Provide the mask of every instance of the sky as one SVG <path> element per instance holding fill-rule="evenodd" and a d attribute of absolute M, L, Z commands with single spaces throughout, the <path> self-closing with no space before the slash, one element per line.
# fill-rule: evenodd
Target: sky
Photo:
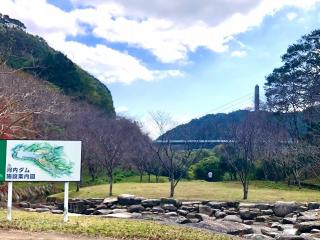
<path fill-rule="evenodd" d="M 281 56 L 290 44 L 294 43 L 302 36 L 319 27 L 320 19 L 320 1 L 316 0 L 152 0 L 24 0 L 0 0 L 0 12 L 22 21 L 26 26 L 28 32 L 42 37 L 54 48 L 64 53 L 76 63 L 107 85 L 112 94 L 115 108 L 118 114 L 140 121 L 144 124 L 144 130 L 154 137 L 158 134 L 151 123 L 150 112 L 162 111 L 170 114 L 176 123 L 184 123 L 209 113 L 228 112 L 239 109 L 252 107 L 254 85 L 259 84 L 262 96 L 265 78 L 276 67 L 281 66 Z"/>

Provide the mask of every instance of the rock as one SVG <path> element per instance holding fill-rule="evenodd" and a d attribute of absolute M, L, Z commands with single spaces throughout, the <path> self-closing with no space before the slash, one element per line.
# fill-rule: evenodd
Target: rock
<path fill-rule="evenodd" d="M 54 214 L 63 214 L 63 211 L 61 210 L 52 210 L 51 213 Z"/>
<path fill-rule="evenodd" d="M 282 223 L 285 224 L 295 224 L 297 219 L 298 218 L 292 217 L 285 217 L 284 219 L 283 217 Z"/>
<path fill-rule="evenodd" d="M 188 211 L 189 212 L 193 212 L 197 210 L 198 209 L 194 206 L 187 205 L 183 205 L 179 208 L 182 210 Z"/>
<path fill-rule="evenodd" d="M 320 207 L 320 203 L 316 202 L 309 202 L 308 205 L 308 210 L 310 210 L 319 209 Z"/>
<path fill-rule="evenodd" d="M 216 220 L 217 221 L 210 220 L 206 220 L 199 223 L 195 224 L 195 226 L 213 231 L 229 234 L 236 235 L 250 234 L 254 232 L 253 231 L 251 227 L 241 223 L 234 224 L 236 223 L 230 221 Z"/>
<path fill-rule="evenodd" d="M 118 199 L 116 198 L 105 198 L 102 203 L 109 206 L 110 205 L 114 205 L 118 203 Z"/>
<path fill-rule="evenodd" d="M 176 223 L 180 224 L 184 224 L 192 222 L 187 218 L 185 217 L 180 217 L 182 216 L 178 217 L 178 220 L 177 218 Z"/>
<path fill-rule="evenodd" d="M 279 235 L 274 239 L 281 240 L 306 240 L 306 238 L 302 237 L 303 236 L 293 235 Z"/>
<path fill-rule="evenodd" d="M 320 222 L 316 221 L 310 221 L 306 222 L 302 222 L 297 224 L 298 231 L 301 233 L 307 233 L 312 231 L 310 230 L 316 229 L 320 229 Z"/>
<path fill-rule="evenodd" d="M 19 207 L 24 208 L 29 208 L 30 207 L 30 203 L 26 202 L 20 202 L 19 205 Z"/>
<path fill-rule="evenodd" d="M 251 225 L 255 222 L 252 220 L 243 220 L 243 223 L 249 225 Z"/>
<path fill-rule="evenodd" d="M 171 217 L 175 217 L 179 215 L 175 212 L 169 212 L 164 214 L 166 215 L 165 216 Z"/>
<path fill-rule="evenodd" d="M 39 213 L 45 212 L 49 212 L 51 210 L 48 208 L 36 208 L 35 211 Z"/>
<path fill-rule="evenodd" d="M 101 210 L 97 210 L 93 212 L 93 215 L 107 215 L 113 213 L 113 210 L 103 209 L 99 209 Z"/>
<path fill-rule="evenodd" d="M 320 233 L 320 230 L 318 229 L 313 229 L 309 232 L 312 233 Z"/>
<path fill-rule="evenodd" d="M 165 211 L 163 208 L 159 207 L 153 207 L 152 210 L 154 212 L 160 213 L 164 213 Z"/>
<path fill-rule="evenodd" d="M 240 203 L 239 206 L 239 208 L 247 208 L 251 209 L 252 208 L 256 208 L 256 204 L 254 203 Z"/>
<path fill-rule="evenodd" d="M 101 205 L 97 205 L 95 209 L 97 210 L 104 209 L 108 209 L 108 206 L 104 204 L 99 204 Z"/>
<path fill-rule="evenodd" d="M 95 211 L 95 209 L 93 208 L 89 208 L 85 210 L 84 214 L 89 215 L 93 214 Z"/>
<path fill-rule="evenodd" d="M 262 234 L 249 234 L 242 236 L 247 239 L 254 240 L 269 240 L 274 239 L 270 237 Z"/>
<path fill-rule="evenodd" d="M 123 212 L 121 213 L 114 213 L 106 215 L 102 216 L 104 217 L 109 218 L 114 218 L 127 219 L 132 218 L 132 213 L 127 212 Z"/>
<path fill-rule="evenodd" d="M 119 213 L 123 213 L 127 212 L 127 209 L 114 209 L 113 208 L 112 213 L 116 214 Z"/>
<path fill-rule="evenodd" d="M 185 216 L 190 212 L 183 210 L 179 209 L 178 211 L 177 209 L 177 213 L 180 215 Z"/>
<path fill-rule="evenodd" d="M 177 208 L 179 208 L 181 206 L 181 202 L 175 199 L 171 198 L 161 198 L 160 201 L 161 205 L 167 204 L 171 204 L 175 206 Z"/>
<path fill-rule="evenodd" d="M 266 215 L 261 215 L 263 216 L 257 216 L 255 220 L 258 222 L 265 222 L 269 220 L 270 220 L 270 216 Z"/>
<path fill-rule="evenodd" d="M 227 204 L 227 202 L 208 202 L 207 205 L 212 208 L 215 209 L 220 209 L 224 207 L 225 207 L 229 206 Z"/>
<path fill-rule="evenodd" d="M 238 208 L 240 203 L 237 201 L 228 201 L 227 203 L 227 207 L 232 208 Z"/>
<path fill-rule="evenodd" d="M 213 209 L 209 206 L 205 205 L 199 205 L 199 213 L 209 215 L 207 216 L 212 216 L 214 213 Z"/>
<path fill-rule="evenodd" d="M 320 220 L 320 212 L 317 208 L 317 210 L 310 210 L 305 212 L 299 213 L 302 215 L 297 218 L 298 223 L 299 222 L 306 221 L 315 221 Z"/>
<path fill-rule="evenodd" d="M 174 212 L 172 211 L 177 211 L 177 207 L 176 207 L 172 204 L 165 204 L 161 205 L 162 208 L 167 211 Z"/>
<path fill-rule="evenodd" d="M 198 213 L 197 212 L 194 216 L 194 218 L 199 219 L 199 221 L 203 221 L 207 219 L 212 219 L 213 220 L 216 218 L 212 217 L 207 216 L 209 215 Z M 192 219 L 191 217 L 190 219 Z"/>
<path fill-rule="evenodd" d="M 261 228 L 261 233 L 267 236 L 274 238 L 278 235 L 279 235 L 279 232 L 277 232 L 270 228 Z"/>
<path fill-rule="evenodd" d="M 300 236 L 304 238 L 304 239 L 311 240 L 320 240 L 320 235 L 318 234 L 304 233 L 303 232 Z"/>
<path fill-rule="evenodd" d="M 148 199 L 144 200 L 141 202 L 142 206 L 147 207 L 154 207 L 160 205 L 160 199 Z"/>
<path fill-rule="evenodd" d="M 242 223 L 242 219 L 239 217 L 235 215 L 228 215 L 224 217 L 223 220 L 226 221 L 230 221 L 235 222 Z"/>
<path fill-rule="evenodd" d="M 273 211 L 276 216 L 283 217 L 290 213 L 291 213 L 297 210 L 297 206 L 296 202 L 276 202 L 276 204 L 274 206 Z"/>
<path fill-rule="evenodd" d="M 256 218 L 258 214 L 259 213 L 250 210 L 244 209 L 240 209 L 239 213 L 241 218 L 241 219 L 246 220 L 252 220 Z"/>
<path fill-rule="evenodd" d="M 271 209 L 267 209 L 269 210 L 261 210 L 261 214 L 264 215 L 272 215 L 273 214 L 273 210 Z"/>
<path fill-rule="evenodd" d="M 123 194 L 118 196 L 118 203 L 121 205 L 127 205 L 127 206 L 131 205 L 135 205 L 140 204 L 143 199 L 144 201 L 144 198 L 136 197 L 133 195 L 127 194 Z"/>
<path fill-rule="evenodd" d="M 128 207 L 128 212 L 133 213 L 139 213 L 145 210 L 145 208 L 141 205 L 132 205 Z"/>
<path fill-rule="evenodd" d="M 257 203 L 256 205 L 255 203 L 255 208 L 259 209 L 260 210 L 271 210 L 273 207 L 273 205 L 266 203 Z"/>
<path fill-rule="evenodd" d="M 215 213 L 215 217 L 218 218 L 224 218 L 226 215 L 227 214 L 222 211 L 216 211 Z"/>

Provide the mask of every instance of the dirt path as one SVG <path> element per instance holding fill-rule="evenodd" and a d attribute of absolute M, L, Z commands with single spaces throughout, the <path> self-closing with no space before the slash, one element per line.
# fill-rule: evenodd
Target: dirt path
<path fill-rule="evenodd" d="M 51 232 L 46 233 L 38 232 L 30 232 L 11 230 L 0 230 L 0 239 L 3 240 L 115 240 L 117 239 L 109 238 L 100 238 L 84 236 L 75 235 L 67 234 L 62 234 Z"/>

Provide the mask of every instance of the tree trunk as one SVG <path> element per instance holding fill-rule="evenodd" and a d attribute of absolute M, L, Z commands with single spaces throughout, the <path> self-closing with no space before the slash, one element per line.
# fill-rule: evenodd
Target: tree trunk
<path fill-rule="evenodd" d="M 109 196 L 112 196 L 113 186 L 113 175 L 110 175 L 109 178 Z"/>
<path fill-rule="evenodd" d="M 151 175 L 152 174 L 148 173 L 148 181 L 150 184 L 151 180 Z"/>
<path fill-rule="evenodd" d="M 171 177 L 170 180 L 170 196 L 171 198 L 174 197 L 175 186 L 174 182 L 175 183 L 174 177 Z"/>
<path fill-rule="evenodd" d="M 159 175 L 157 173 L 156 178 L 156 183 L 159 183 L 160 179 Z"/>
<path fill-rule="evenodd" d="M 241 185 L 243 185 L 243 200 L 247 200 L 248 196 L 248 182 L 245 182 Z"/>
<path fill-rule="evenodd" d="M 79 192 L 80 188 L 80 182 L 77 182 L 76 185 L 76 192 Z"/>
<path fill-rule="evenodd" d="M 140 183 L 142 183 L 143 179 L 143 173 L 141 171 L 140 176 Z"/>

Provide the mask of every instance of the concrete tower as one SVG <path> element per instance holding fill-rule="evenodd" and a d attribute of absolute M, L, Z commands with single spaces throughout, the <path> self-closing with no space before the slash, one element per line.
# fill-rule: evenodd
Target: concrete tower
<path fill-rule="evenodd" d="M 255 86 L 254 101 L 254 109 L 255 111 L 259 111 L 260 109 L 260 104 L 259 89 L 259 85 L 257 85 Z"/>

